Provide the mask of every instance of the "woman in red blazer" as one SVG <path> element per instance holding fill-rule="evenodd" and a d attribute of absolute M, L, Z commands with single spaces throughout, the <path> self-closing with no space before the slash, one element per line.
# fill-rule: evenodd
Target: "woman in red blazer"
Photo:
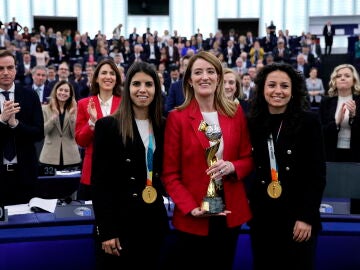
<path fill-rule="evenodd" d="M 245 177 L 249 175 L 253 168 L 250 143 L 245 116 L 240 106 L 226 98 L 223 91 L 223 70 L 220 62 L 213 54 L 203 51 L 193 56 L 190 60 L 184 76 L 183 85 L 185 100 L 183 104 L 169 113 L 166 123 L 164 151 L 163 181 L 165 188 L 175 205 L 172 221 L 175 230 L 172 248 L 167 249 L 169 256 L 168 262 L 170 269 L 186 269 L 189 260 L 196 261 L 199 269 L 232 269 L 233 259 L 235 254 L 240 226 L 251 218 L 248 202 L 245 191 L 244 182 Z M 215 130 L 220 127 L 222 134 L 218 151 L 216 153 L 216 160 L 209 167 L 205 152 L 213 143 L 199 128 L 202 121 Z M 217 214 L 209 214 L 208 210 L 201 205 L 208 192 L 210 178 L 216 179 L 215 184 L 217 192 L 224 204 L 224 209 Z"/>
<path fill-rule="evenodd" d="M 78 101 L 78 110 L 75 128 L 75 139 L 79 146 L 83 148 L 84 152 L 80 184 L 77 195 L 77 199 L 82 200 L 90 200 L 92 199 L 90 183 L 92 160 L 94 129 L 95 123 L 98 119 L 108 115 L 114 113 L 120 103 L 121 97 L 121 77 L 117 67 L 112 60 L 107 59 L 100 62 L 97 66 L 91 82 L 91 93 L 89 97 L 82 99 Z"/>

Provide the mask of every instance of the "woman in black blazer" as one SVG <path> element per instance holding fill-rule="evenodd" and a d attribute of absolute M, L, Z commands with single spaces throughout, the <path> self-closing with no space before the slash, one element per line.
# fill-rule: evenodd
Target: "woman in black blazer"
<path fill-rule="evenodd" d="M 354 66 L 347 64 L 343 64 L 336 67 L 330 77 L 328 96 L 322 100 L 319 111 L 325 137 L 327 161 L 338 162 L 360 162 L 360 83 L 359 76 Z"/>
<path fill-rule="evenodd" d="M 319 209 L 326 180 L 326 167 L 321 126 L 318 116 L 314 112 L 310 112 L 306 103 L 306 94 L 303 76 L 288 64 L 272 64 L 264 67 L 260 70 L 255 81 L 256 88 L 249 116 L 249 127 L 255 165 L 255 174 L 249 185 L 249 200 L 253 216 L 249 223 L 254 263 L 254 269 L 296 269 L 307 270 L 314 269 L 317 234 L 321 228 Z"/>
<path fill-rule="evenodd" d="M 130 68 L 127 74 L 121 103 L 115 114 L 96 120 L 92 169 L 93 197 L 93 205 L 95 213 L 98 237 L 102 250 L 98 251 L 98 269 L 109 269 L 114 267 L 118 269 L 128 269 L 130 264 L 132 269 L 158 269 L 162 245 L 169 228 L 167 212 L 163 200 L 164 190 L 160 178 L 162 167 L 164 120 L 162 116 L 162 100 L 160 83 L 155 69 L 149 64 L 145 62 L 135 62 Z"/>

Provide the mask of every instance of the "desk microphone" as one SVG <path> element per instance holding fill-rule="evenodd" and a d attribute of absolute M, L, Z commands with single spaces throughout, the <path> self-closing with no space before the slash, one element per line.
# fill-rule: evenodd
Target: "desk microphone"
<path fill-rule="evenodd" d="M 72 200 L 73 201 L 71 197 L 66 197 L 62 199 L 59 199 L 58 204 L 62 206 L 65 206 L 71 204 Z"/>

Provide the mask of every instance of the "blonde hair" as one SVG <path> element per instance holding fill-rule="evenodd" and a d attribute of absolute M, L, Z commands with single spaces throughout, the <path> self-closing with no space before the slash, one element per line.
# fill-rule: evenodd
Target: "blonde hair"
<path fill-rule="evenodd" d="M 215 91 L 214 104 L 216 110 L 230 117 L 234 116 L 237 110 L 237 106 L 235 102 L 231 101 L 225 97 L 224 90 L 224 86 L 223 69 L 222 65 L 220 61 L 216 56 L 209 52 L 205 51 L 201 51 L 190 58 L 189 63 L 183 77 L 183 89 L 185 97 L 185 101 L 179 106 L 175 108 L 179 110 L 185 109 L 189 105 L 191 101 L 195 96 L 194 90 L 191 86 L 189 82 L 190 78 L 191 78 L 192 68 L 196 60 L 202 59 L 213 65 L 215 69 L 218 76 L 218 83 Z"/>
<path fill-rule="evenodd" d="M 353 80 L 352 93 L 355 94 L 359 95 L 360 93 L 360 82 L 359 75 L 354 66 L 350 64 L 342 64 L 335 67 L 330 77 L 328 94 L 330 97 L 333 96 L 338 96 L 338 90 L 336 86 L 336 78 L 339 71 L 340 70 L 345 68 L 349 68 L 351 71 L 353 76 Z"/>
<path fill-rule="evenodd" d="M 241 79 L 238 73 L 233 70 L 230 68 L 224 68 L 224 75 L 227 74 L 231 73 L 232 74 L 235 76 L 236 88 L 234 95 L 234 98 L 238 99 L 238 98 L 242 99 L 244 95 L 244 94 L 241 88 Z"/>

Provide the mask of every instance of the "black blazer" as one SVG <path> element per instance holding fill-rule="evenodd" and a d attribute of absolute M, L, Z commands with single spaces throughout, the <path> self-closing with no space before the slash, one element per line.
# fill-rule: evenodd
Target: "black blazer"
<path fill-rule="evenodd" d="M 5 136 L 12 136 L 15 138 L 17 161 L 17 166 L 18 173 L 16 177 L 16 183 L 8 183 L 6 173 L 4 176 L 4 166 L 0 166 L 0 177 L 1 181 L 0 198 L 8 198 L 12 201 L 9 203 L 27 203 L 29 199 L 35 195 L 34 190 L 36 183 L 38 172 L 38 161 L 35 143 L 41 141 L 44 137 L 44 123 L 42 110 L 40 102 L 36 92 L 24 90 L 21 85 L 16 85 L 15 90 L 15 102 L 18 102 L 21 108 L 20 112 L 16 114 L 16 118 L 19 122 L 17 126 L 12 129 L 7 125 L 0 122 L 0 164 L 3 164 L 3 144 Z M 26 194 L 21 194 L 22 190 Z"/>
<path fill-rule="evenodd" d="M 150 61 L 151 52 L 150 45 L 151 44 L 146 44 L 144 47 L 144 52 L 146 61 L 150 63 L 154 63 L 156 66 L 159 63 L 161 54 L 160 53 L 160 49 L 158 45 L 156 44 L 154 44 L 155 61 L 151 59 Z"/>
<path fill-rule="evenodd" d="M 20 62 L 16 65 L 16 72 L 17 70 L 16 76 L 16 80 L 23 85 L 31 85 L 33 81 L 31 72 L 26 75 L 25 74 L 25 66 L 23 62 L 24 61 Z M 35 56 L 31 55 L 30 69 L 33 69 L 36 65 L 36 60 Z"/>
<path fill-rule="evenodd" d="M 323 35 L 325 39 L 326 44 L 332 44 L 333 38 L 333 37 L 335 34 L 335 27 L 332 25 L 331 24 L 330 31 L 328 31 L 327 26 L 326 24 L 323 29 Z"/>
<path fill-rule="evenodd" d="M 336 151 L 337 147 L 338 133 L 340 129 L 337 126 L 335 122 L 335 114 L 338 100 L 338 96 L 330 97 L 326 97 L 322 98 L 320 105 L 319 112 L 325 138 L 325 144 L 327 157 L 327 161 L 336 161 L 335 156 Z M 355 162 L 360 162 L 360 95 L 353 95 L 353 99 L 355 100 L 356 104 L 356 114 L 355 118 L 349 121 L 351 128 L 351 138 L 350 143 L 351 155 L 351 159 Z"/>
<path fill-rule="evenodd" d="M 269 119 L 257 120 L 256 124 L 250 117 L 248 122 L 253 148 L 253 155 L 255 163 L 255 176 L 251 181 L 249 187 L 249 198 L 250 204 L 253 214 L 253 224 L 259 224 L 263 226 L 264 222 L 277 229 L 292 230 L 296 220 L 300 220 L 312 225 L 315 232 L 321 228 L 319 209 L 326 180 L 326 166 L 321 125 L 317 114 L 312 112 L 301 112 L 299 117 L 285 118 L 282 125 L 275 148 L 275 154 L 278 167 L 278 177 L 282 187 L 282 193 L 279 199 L 272 199 L 267 193 L 267 188 L 271 181 L 270 161 L 267 140 L 270 133 Z"/>
<path fill-rule="evenodd" d="M 93 183 L 93 203 L 100 240 L 102 241 L 118 237 L 120 237 L 120 243 L 124 243 L 129 238 L 134 237 L 134 234 L 148 235 L 149 231 L 154 236 L 164 235 L 168 228 L 168 219 L 162 196 L 165 192 L 160 179 L 162 168 L 163 144 L 163 135 L 164 129 L 158 130 L 154 130 L 156 145 L 153 162 L 153 177 L 152 182 L 157 191 L 157 198 L 155 202 L 151 204 L 145 203 L 142 198 L 142 192 L 146 185 L 147 172 L 145 152 L 145 148 L 135 122 L 133 122 L 134 128 L 134 141 L 124 145 L 118 131 L 117 122 L 112 116 L 98 119 L 95 128 L 91 183 Z M 140 226 L 142 231 L 137 231 Z"/>

